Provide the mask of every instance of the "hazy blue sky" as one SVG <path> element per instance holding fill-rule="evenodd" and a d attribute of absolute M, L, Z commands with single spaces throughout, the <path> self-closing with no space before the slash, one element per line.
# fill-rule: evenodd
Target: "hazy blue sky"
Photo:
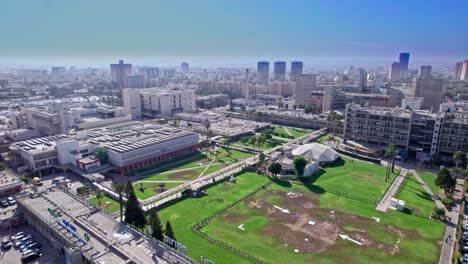
<path fill-rule="evenodd" d="M 411 0 L 374 1 L 358 0 L 353 1 L 339 0 L 289 0 L 273 1 L 253 0 L 214 1 L 194 0 L 169 0 L 165 1 L 147 0 L 8 0 L 0 2 L 0 62 L 52 61 L 66 58 L 71 60 L 84 61 L 88 60 L 99 61 L 134 58 L 143 62 L 180 60 L 197 61 L 226 60 L 226 63 L 240 63 L 262 59 L 300 59 L 322 61 L 396 59 L 399 51 L 410 51 L 413 59 L 428 60 L 453 60 L 468 57 L 468 0 L 453 1 Z"/>

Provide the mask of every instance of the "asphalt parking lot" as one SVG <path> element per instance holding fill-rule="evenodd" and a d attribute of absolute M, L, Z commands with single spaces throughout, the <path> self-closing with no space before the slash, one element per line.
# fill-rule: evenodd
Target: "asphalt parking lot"
<path fill-rule="evenodd" d="M 31 233 L 33 240 L 39 242 L 42 246 L 41 257 L 29 263 L 45 263 L 50 264 L 61 263 L 65 263 L 65 257 L 59 253 L 56 249 L 52 247 L 48 240 L 43 237 L 40 233 L 36 231 L 29 225 L 26 224 L 8 231 L 0 229 L 0 237 L 9 236 L 13 235 L 21 231 L 26 231 Z M 21 263 L 21 258 L 22 256 L 20 251 L 12 247 L 11 249 L 5 251 L 3 250 L 0 251 L 0 263 L 11 264 Z"/>

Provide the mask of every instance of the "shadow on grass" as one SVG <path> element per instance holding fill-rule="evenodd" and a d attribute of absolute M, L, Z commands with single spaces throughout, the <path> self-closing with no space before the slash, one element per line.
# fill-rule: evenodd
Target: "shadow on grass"
<path fill-rule="evenodd" d="M 406 207 L 405 207 L 403 211 L 400 211 L 406 214 L 411 215 L 413 214 L 413 211 L 410 209 Z"/>

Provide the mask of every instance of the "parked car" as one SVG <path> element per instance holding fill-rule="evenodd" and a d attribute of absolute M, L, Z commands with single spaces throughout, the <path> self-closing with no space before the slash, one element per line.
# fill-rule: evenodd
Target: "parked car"
<path fill-rule="evenodd" d="M 28 253 L 23 255 L 21 259 L 21 260 L 23 263 L 27 263 L 40 257 L 41 255 L 41 254 L 34 251 L 32 251 Z"/>
<path fill-rule="evenodd" d="M 11 241 L 10 243 L 10 238 L 8 237 L 3 237 L 1 241 L 1 246 L 3 250 L 7 250 L 11 248 L 12 246 Z"/>
<path fill-rule="evenodd" d="M 9 206 L 9 204 L 7 200 L 1 200 L 0 203 L 1 207 L 4 208 L 5 208 Z"/>
<path fill-rule="evenodd" d="M 29 234 L 20 239 L 15 242 L 14 247 L 17 248 L 31 240 L 32 240 L 32 236 Z"/>
<path fill-rule="evenodd" d="M 15 243 L 16 241 L 21 239 L 27 235 L 25 232 L 20 232 L 11 237 L 11 241 Z"/>
<path fill-rule="evenodd" d="M 29 240 L 22 244 L 19 248 L 22 252 L 28 249 L 30 244 L 34 243 L 35 241 L 34 242 L 31 238 L 31 240 Z"/>
<path fill-rule="evenodd" d="M 8 197 L 7 199 L 9 204 L 12 205 L 16 204 L 16 200 L 12 197 Z"/>
<path fill-rule="evenodd" d="M 461 252 L 468 253 L 468 246 L 463 246 L 461 250 L 463 251 Z"/>
<path fill-rule="evenodd" d="M 34 242 L 28 245 L 29 250 L 30 249 L 40 250 L 42 247 L 40 243 L 38 242 Z"/>

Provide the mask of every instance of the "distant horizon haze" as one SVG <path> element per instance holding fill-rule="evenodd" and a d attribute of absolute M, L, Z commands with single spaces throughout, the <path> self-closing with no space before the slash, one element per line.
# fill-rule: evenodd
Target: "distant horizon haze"
<path fill-rule="evenodd" d="M 388 65 L 397 60 L 400 52 L 411 52 L 410 65 L 419 62 L 433 65 L 448 64 L 468 58 L 468 37 L 466 26 L 468 22 L 468 1 L 462 0 L 443 1 L 431 0 L 360 1 L 346 0 L 292 0 L 288 1 L 206 0 L 201 1 L 179 0 L 166 1 L 146 0 L 127 1 L 123 0 L 88 0 L 72 1 L 50 0 L 19 0 L 1 2 L 0 30 L 2 37 L 0 44 L 0 65 L 87 65 L 102 66 L 123 59 L 133 64 L 164 65 L 179 65 L 183 60 L 200 67 L 242 66 L 255 65 L 257 60 L 303 60 L 306 65 L 374 65 L 383 62 Z"/>

